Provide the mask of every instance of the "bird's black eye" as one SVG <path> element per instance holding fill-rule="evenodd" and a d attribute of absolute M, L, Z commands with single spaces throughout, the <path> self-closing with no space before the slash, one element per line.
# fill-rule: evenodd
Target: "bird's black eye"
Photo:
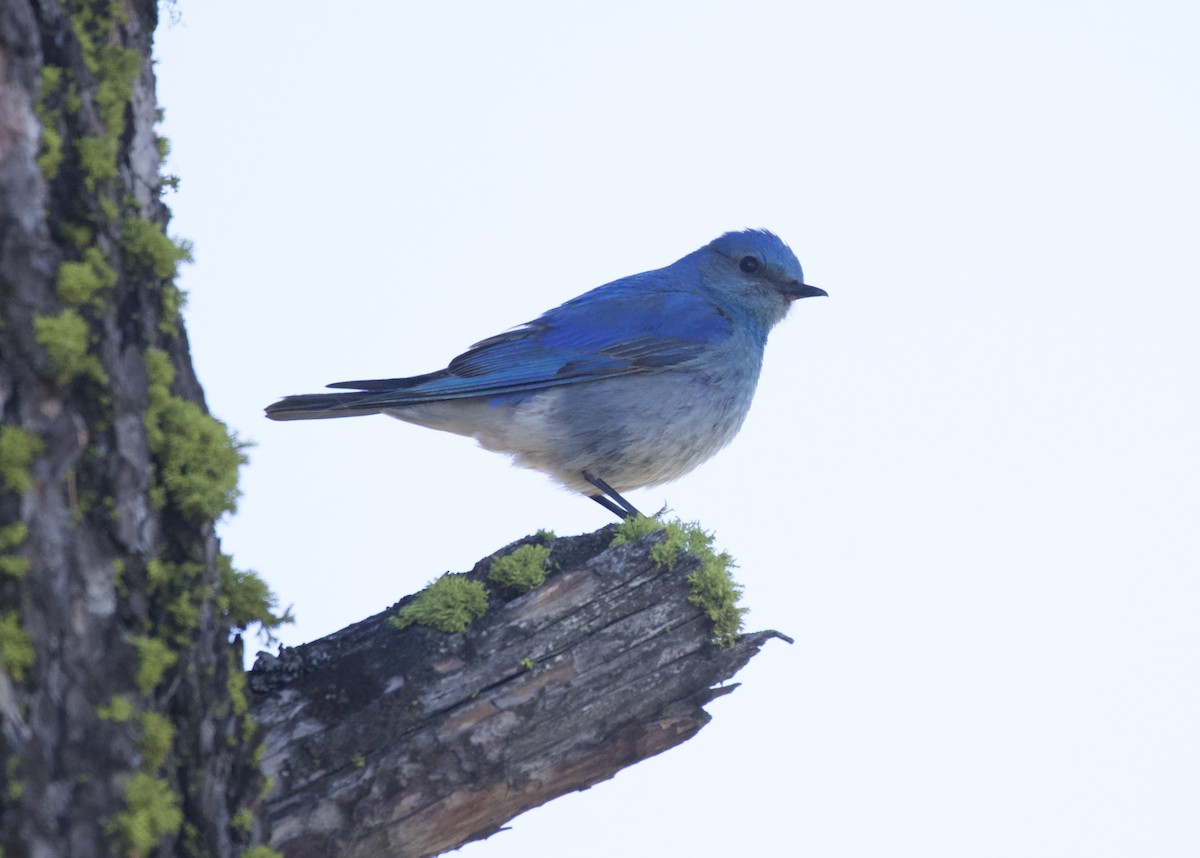
<path fill-rule="evenodd" d="M 752 255 L 748 255 L 741 258 L 738 264 L 741 271 L 748 274 L 752 274 L 758 271 L 761 267 L 761 263 L 759 259 Z"/>

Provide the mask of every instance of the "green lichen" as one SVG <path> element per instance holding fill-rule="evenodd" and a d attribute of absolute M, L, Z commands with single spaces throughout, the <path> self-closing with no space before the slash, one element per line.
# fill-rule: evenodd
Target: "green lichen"
<path fill-rule="evenodd" d="M 76 307 L 92 302 L 99 290 L 113 287 L 117 282 L 117 274 L 108 264 L 100 248 L 95 246 L 86 248 L 81 262 L 64 262 L 59 267 L 57 278 L 57 291 L 60 298 L 69 305 Z"/>
<path fill-rule="evenodd" d="M 355 768 L 360 769 L 365 768 L 366 764 L 365 757 L 361 754 L 355 754 L 351 761 Z"/>
<path fill-rule="evenodd" d="M 519 547 L 509 554 L 495 559 L 488 574 L 488 579 L 502 587 L 523 593 L 539 586 L 545 581 L 547 560 L 551 549 L 541 545 L 528 544 Z"/>
<path fill-rule="evenodd" d="M 390 622 L 398 629 L 402 629 L 414 623 L 431 627 L 447 633 L 456 633 L 464 631 L 470 623 L 482 616 L 486 612 L 488 604 L 487 590 L 482 582 L 472 580 L 463 574 L 447 573 L 434 581 L 418 594 L 413 601 L 401 608 L 397 615 L 390 618 Z"/>
<path fill-rule="evenodd" d="M 173 504 L 186 518 L 208 522 L 236 509 L 238 468 L 247 461 L 243 451 L 247 446 L 230 433 L 222 422 L 207 414 L 195 403 L 171 394 L 170 387 L 175 372 L 165 352 L 148 348 L 146 355 L 149 383 L 149 406 L 145 416 L 149 447 L 155 461 L 158 480 L 151 498 L 160 505 Z"/>
<path fill-rule="evenodd" d="M 664 538 L 650 549 L 650 559 L 659 567 L 671 571 L 680 555 L 691 555 L 700 561 L 700 567 L 689 574 L 688 579 L 691 588 L 688 601 L 703 610 L 712 624 L 711 641 L 721 647 L 732 647 L 739 637 L 747 609 L 737 606 L 744 589 L 733 578 L 729 570 L 736 564 L 727 552 L 715 553 L 712 548 L 713 536 L 702 529 L 698 523 L 667 522 L 641 517 L 627 520 L 620 525 L 611 545 L 625 544 L 654 532 L 663 531 Z"/>
<path fill-rule="evenodd" d="M 27 537 L 28 529 L 24 523 L 19 522 L 0 529 L 0 575 L 18 578 L 23 577 L 29 569 L 29 560 L 13 552 L 21 546 Z"/>
<path fill-rule="evenodd" d="M 158 685 L 166 671 L 175 664 L 178 656 L 163 640 L 147 636 L 131 635 L 125 639 L 138 650 L 138 665 L 135 677 L 135 683 L 139 691 L 143 696 L 147 695 Z"/>
<path fill-rule="evenodd" d="M 178 833 L 183 821 L 183 816 L 180 810 L 178 797 L 166 780 L 143 772 L 138 772 L 131 777 L 125 788 L 125 808 L 106 823 L 106 830 L 117 840 L 120 854 L 129 858 L 140 858 L 150 853 L 158 842 L 165 836 Z"/>
<path fill-rule="evenodd" d="M 35 660 L 35 655 L 30 637 L 23 627 L 17 611 L 0 612 L 0 663 L 14 681 L 20 682 L 24 679 L 26 671 L 32 666 Z"/>
<path fill-rule="evenodd" d="M 177 242 L 166 235 L 161 225 L 147 219 L 128 217 L 121 224 L 121 244 L 128 264 L 132 270 L 147 274 L 159 280 L 170 280 L 176 277 L 179 263 L 192 261 L 191 246 L 186 242 Z"/>
<path fill-rule="evenodd" d="M 34 315 L 35 340 L 46 350 L 52 368 L 60 385 L 65 385 L 77 377 L 89 378 L 102 385 L 106 385 L 109 379 L 98 358 L 89 352 L 91 336 L 89 326 L 79 312 L 72 308 L 68 308 L 55 316 Z"/>
<path fill-rule="evenodd" d="M 528 671 L 532 670 L 535 666 L 534 660 L 528 657 L 521 659 L 520 665 L 524 671 Z"/>
<path fill-rule="evenodd" d="M 22 494 L 33 486 L 30 468 L 34 460 L 41 452 L 44 446 L 41 440 L 16 426 L 0 425 L 0 483 L 9 490 Z"/>

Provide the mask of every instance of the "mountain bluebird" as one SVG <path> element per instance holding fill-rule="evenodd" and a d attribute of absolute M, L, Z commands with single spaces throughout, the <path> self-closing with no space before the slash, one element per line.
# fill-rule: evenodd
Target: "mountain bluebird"
<path fill-rule="evenodd" d="M 620 493 L 673 480 L 694 469 L 733 439 L 746 415 L 758 380 L 768 331 L 784 318 L 794 300 L 828 293 L 804 282 L 802 268 L 790 248 L 770 231 L 729 232 L 669 266 L 620 279 L 587 292 L 525 324 L 475 344 L 441 370 L 413 377 L 339 382 L 327 386 L 355 392 L 288 396 L 265 409 L 274 420 L 334 418 L 382 413 L 412 423 L 475 438 L 485 449 L 511 454 L 516 464 L 545 472 L 565 486 L 580 491 L 622 518 L 639 513 Z"/>

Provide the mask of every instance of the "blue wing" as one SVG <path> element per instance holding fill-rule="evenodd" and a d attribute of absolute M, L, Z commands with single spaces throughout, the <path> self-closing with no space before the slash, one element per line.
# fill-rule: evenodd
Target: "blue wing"
<path fill-rule="evenodd" d="M 448 399 L 509 394 L 672 367 L 689 362 L 732 334 L 732 321 L 717 306 L 689 292 L 647 290 L 644 285 L 619 281 L 575 299 L 514 330 L 483 340 L 455 359 L 443 371 L 407 378 L 338 382 L 328 387 L 372 391 L 370 405 L 381 408 Z"/>

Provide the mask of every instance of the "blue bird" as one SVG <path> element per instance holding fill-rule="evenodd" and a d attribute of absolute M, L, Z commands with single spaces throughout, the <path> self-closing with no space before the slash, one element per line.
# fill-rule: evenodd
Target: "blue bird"
<path fill-rule="evenodd" d="M 515 464 L 543 471 L 568 488 L 582 492 L 621 518 L 639 514 L 620 492 L 670 482 L 695 468 L 731 441 L 743 424 L 758 380 L 768 331 L 784 318 L 794 300 L 828 293 L 804 282 L 802 268 L 789 246 L 769 231 L 729 232 L 667 267 L 626 277 L 593 289 L 516 328 L 477 343 L 442 370 L 414 377 L 338 382 L 327 386 L 355 392 L 287 396 L 266 408 L 267 417 L 277 420 L 336 418 L 380 413 L 423 426 L 473 437 L 486 449 L 512 455 Z"/>

